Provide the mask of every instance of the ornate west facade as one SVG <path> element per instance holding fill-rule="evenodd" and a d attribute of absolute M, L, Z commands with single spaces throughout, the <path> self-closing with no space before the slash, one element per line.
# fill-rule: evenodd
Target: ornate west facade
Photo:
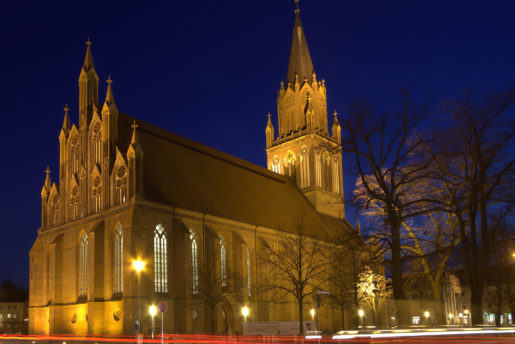
<path fill-rule="evenodd" d="M 93 61 L 91 43 L 87 43 L 86 56 L 79 77 L 78 125 L 70 124 L 69 108 L 65 108 L 63 125 L 59 136 L 60 158 L 58 179 L 53 182 L 48 168 L 42 191 L 42 217 L 37 239 L 30 252 L 30 282 L 29 333 L 133 334 L 140 309 L 143 329 L 149 328 L 148 305 L 164 300 L 169 307 L 164 316 L 165 331 L 169 333 L 216 332 L 221 333 L 241 332 L 242 318 L 240 311 L 243 304 L 251 309 L 249 321 L 297 320 L 297 307 L 293 301 L 263 287 L 270 277 L 269 267 L 260 263 L 260 255 L 267 246 L 277 245 L 279 231 L 295 235 L 300 216 L 310 238 L 325 243 L 328 251 L 335 248 L 334 243 L 342 234 L 353 230 L 344 218 L 339 126 L 335 118 L 331 135 L 328 134 L 325 84 L 316 81 L 299 16 L 297 12 L 286 88 L 282 87 L 278 98 L 279 134 L 276 138 L 270 121 L 266 133 L 268 170 L 187 139 L 120 112 L 116 106 L 110 77 L 104 101 L 99 98 L 99 80 Z M 339 328 L 338 312 L 328 309 L 329 316 L 321 320 L 321 328 Z M 134 259 L 143 259 L 147 264 L 139 276 L 132 267 Z"/>

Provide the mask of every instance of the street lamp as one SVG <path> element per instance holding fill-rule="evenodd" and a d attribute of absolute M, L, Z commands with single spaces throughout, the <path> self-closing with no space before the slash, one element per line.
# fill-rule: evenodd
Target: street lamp
<path fill-rule="evenodd" d="M 360 320 L 360 326 L 362 329 L 363 325 L 363 321 L 364 311 L 363 309 L 359 309 L 358 312 L 358 313 Z"/>
<path fill-rule="evenodd" d="M 154 338 L 155 330 L 155 323 L 154 318 L 157 313 L 157 307 L 155 305 L 151 305 L 149 308 L 149 312 L 152 318 L 152 338 Z"/>
<path fill-rule="evenodd" d="M 429 311 L 425 311 L 424 314 L 424 315 L 426 319 L 426 323 L 429 328 L 429 321 L 430 313 Z"/>
<path fill-rule="evenodd" d="M 450 322 L 451 327 L 453 324 L 453 315 L 454 314 L 450 313 L 448 315 Z"/>
<path fill-rule="evenodd" d="M 312 318 L 313 323 L 315 319 L 314 320 L 316 312 L 314 308 L 311 308 L 310 313 L 311 316 Z M 318 326 L 315 325 L 315 330 L 317 334 L 318 332 Z"/>
<path fill-rule="evenodd" d="M 471 315 L 468 309 L 465 309 L 464 312 L 465 316 L 467 320 L 467 325 L 472 325 L 471 322 Z"/>
<path fill-rule="evenodd" d="M 135 270 L 136 270 L 138 277 L 138 332 L 142 331 L 141 330 L 141 289 L 140 274 L 141 272 L 144 268 L 146 264 L 145 262 L 139 259 L 133 261 L 132 265 Z"/>

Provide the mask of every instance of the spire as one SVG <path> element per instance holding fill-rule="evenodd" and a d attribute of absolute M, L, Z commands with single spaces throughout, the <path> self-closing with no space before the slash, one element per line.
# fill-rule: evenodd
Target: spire
<path fill-rule="evenodd" d="M 51 171 L 47 165 L 47 167 L 45 171 L 46 175 L 45 184 L 44 184 L 48 192 L 50 191 L 51 187 L 51 180 L 50 175 Z"/>
<path fill-rule="evenodd" d="M 292 42 L 290 53 L 289 63 L 286 82 L 294 86 L 297 74 L 299 82 L 303 82 L 306 78 L 310 84 L 313 80 L 314 69 L 304 32 L 300 18 L 300 11 L 298 7 L 298 0 L 296 0 L 295 19 Z"/>
<path fill-rule="evenodd" d="M 88 37 L 87 43 L 86 41 L 87 49 L 83 67 L 87 73 L 90 69 L 94 69 L 94 64 L 92 55 L 91 48 L 92 43 Z"/>
<path fill-rule="evenodd" d="M 69 110 L 67 103 L 63 109 L 65 113 L 64 116 L 63 125 L 62 129 L 66 132 L 68 132 L 70 129 L 70 124 L 69 115 L 68 113 L 70 109 Z"/>
<path fill-rule="evenodd" d="M 107 80 L 106 81 L 107 85 L 108 84 L 104 106 L 102 110 L 103 113 L 105 109 L 109 109 L 112 113 L 113 110 L 117 110 L 116 105 L 114 100 L 114 96 L 111 85 L 113 81 L 109 75 Z"/>
<path fill-rule="evenodd" d="M 138 144 L 137 132 L 136 130 L 138 126 L 136 123 L 136 121 L 134 120 L 132 125 L 130 126 L 134 129 L 133 130 L 131 141 L 131 145 L 135 145 Z"/>

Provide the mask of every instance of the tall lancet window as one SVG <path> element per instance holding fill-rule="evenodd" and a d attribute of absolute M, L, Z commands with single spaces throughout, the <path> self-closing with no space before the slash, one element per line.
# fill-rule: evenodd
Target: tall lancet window
<path fill-rule="evenodd" d="M 93 204 L 94 208 L 94 212 L 97 213 L 101 211 L 102 209 L 102 185 L 100 176 L 96 176 L 93 182 L 92 191 Z"/>
<path fill-rule="evenodd" d="M 70 197 L 71 215 L 71 220 L 74 220 L 78 219 L 79 213 L 79 203 L 80 199 L 79 194 L 79 188 L 76 184 L 72 189 Z"/>
<path fill-rule="evenodd" d="M 101 149 L 102 145 L 101 130 L 101 126 L 100 122 L 97 122 L 93 128 L 92 139 L 93 146 L 94 152 L 94 161 L 95 163 L 100 165 L 101 161 L 102 153 Z"/>
<path fill-rule="evenodd" d="M 322 187 L 322 170 L 321 157 L 319 153 L 317 153 L 315 157 L 315 168 L 316 186 L 318 187 Z"/>
<path fill-rule="evenodd" d="M 278 157 L 276 156 L 275 156 L 272 162 L 272 171 L 278 173 L 280 173 L 280 162 Z"/>
<path fill-rule="evenodd" d="M 190 229 L 191 251 L 191 274 L 192 290 L 192 294 L 198 294 L 199 292 L 198 269 L 198 249 L 197 240 L 195 235 Z"/>
<path fill-rule="evenodd" d="M 123 293 L 123 229 L 121 223 L 114 232 L 113 249 L 113 294 L 119 294 Z"/>
<path fill-rule="evenodd" d="M 115 184 L 116 204 L 125 204 L 127 199 L 127 172 L 125 166 L 121 165 L 118 169 L 115 176 Z"/>
<path fill-rule="evenodd" d="M 168 286 L 167 259 L 167 239 L 166 232 L 162 224 L 158 224 L 155 228 L 154 233 L 154 274 L 155 292 L 160 293 L 164 293 L 168 292 Z"/>
<path fill-rule="evenodd" d="M 337 160 L 335 159 L 333 162 L 333 172 L 332 176 L 333 180 L 333 192 L 338 193 L 340 192 L 339 172 L 339 165 Z"/>
<path fill-rule="evenodd" d="M 78 288 L 79 292 L 79 297 L 83 297 L 87 296 L 88 288 L 88 236 L 85 232 L 80 239 L 79 254 L 79 284 Z"/>
<path fill-rule="evenodd" d="M 226 288 L 227 284 L 227 270 L 226 249 L 224 240 L 220 237 L 220 270 L 221 286 Z"/>
<path fill-rule="evenodd" d="M 309 185 L 309 177 L 310 179 L 309 172 L 309 167 L 308 152 L 306 148 L 304 147 L 301 152 L 300 160 L 301 162 L 301 187 L 308 187 Z"/>
<path fill-rule="evenodd" d="M 251 277 L 250 256 L 250 255 L 248 246 L 246 246 L 246 260 L 247 286 L 248 295 L 250 298 L 252 294 Z"/>

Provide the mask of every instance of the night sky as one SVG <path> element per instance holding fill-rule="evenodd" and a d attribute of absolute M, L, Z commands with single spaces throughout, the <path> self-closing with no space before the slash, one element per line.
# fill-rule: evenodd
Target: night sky
<path fill-rule="evenodd" d="M 86 1 L 46 2 L 12 1 L 2 3 L 0 18 L 2 84 L 0 93 L 2 126 L 1 144 L 3 164 L 0 173 L 3 195 L 1 202 L 0 281 L 9 276 L 17 284 L 28 286 L 28 252 L 35 239 L 40 222 L 41 201 L 40 193 L 47 164 L 54 171 L 58 170 L 58 137 L 62 122 L 64 105 L 69 104 L 72 122 L 77 123 L 78 77 L 83 62 L 87 38 L 91 37 L 96 70 L 101 81 L 99 96 L 103 103 L 105 95 L 105 80 L 111 74 L 116 103 L 120 111 L 263 166 L 266 162 L 265 137 L 266 113 L 271 112 L 277 129 L 277 91 L 286 74 L 294 17 L 294 0 L 227 1 Z M 410 89 L 418 101 L 457 97 L 464 88 L 488 87 L 501 88 L 515 82 L 515 1 L 378 1 L 300 0 L 301 15 L 317 77 L 326 80 L 329 112 L 336 110 L 344 117 L 353 100 L 366 98 L 382 108 L 395 110 L 401 100 L 399 87 Z M 347 169 L 344 177 L 347 196 L 351 192 L 354 178 Z M 350 159 L 345 159 L 347 167 L 352 168 Z"/>

